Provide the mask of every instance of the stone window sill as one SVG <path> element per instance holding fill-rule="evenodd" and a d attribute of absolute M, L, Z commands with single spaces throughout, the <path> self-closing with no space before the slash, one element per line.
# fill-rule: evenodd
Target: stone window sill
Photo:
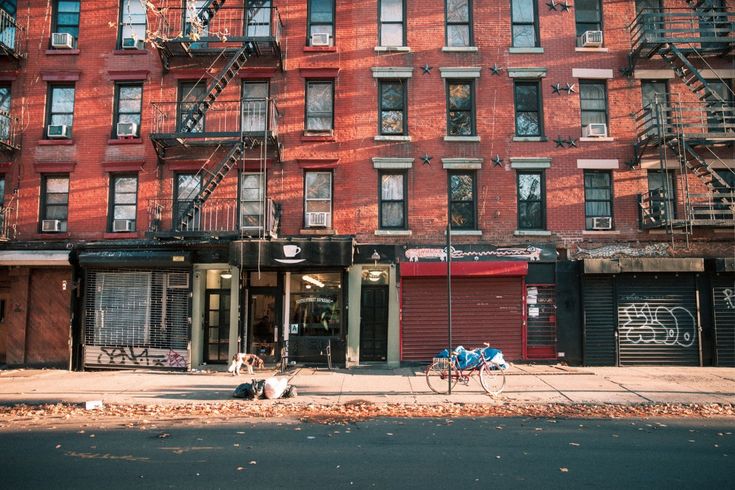
<path fill-rule="evenodd" d="M 452 229 L 451 231 L 451 235 L 454 236 L 482 236 L 482 231 L 480 230 L 458 230 Z M 446 235 L 446 231 L 444 231 L 444 235 Z"/>
<path fill-rule="evenodd" d="M 544 47 L 509 47 L 507 51 L 511 54 L 544 54 Z"/>
<path fill-rule="evenodd" d="M 402 135 L 378 135 L 374 137 L 374 141 L 390 141 L 407 142 L 411 142 L 411 137 Z"/>
<path fill-rule="evenodd" d="M 337 47 L 335 46 L 304 46 L 303 51 L 304 52 L 337 52 Z"/>
<path fill-rule="evenodd" d="M 74 145 L 73 139 L 43 139 L 36 142 L 40 146 L 69 146 Z"/>
<path fill-rule="evenodd" d="M 516 230 L 513 232 L 514 236 L 551 236 L 551 232 L 550 231 L 542 230 Z"/>
<path fill-rule="evenodd" d="M 522 137 L 520 136 L 516 136 L 511 139 L 516 142 L 545 142 L 549 140 L 544 136 L 536 136 L 530 137 L 526 136 Z"/>
<path fill-rule="evenodd" d="M 332 142 L 336 140 L 332 132 L 326 133 L 311 133 L 305 132 L 301 137 L 301 142 Z"/>
<path fill-rule="evenodd" d="M 477 52 L 479 51 L 478 47 L 474 46 L 460 47 L 455 47 L 446 46 L 442 47 L 442 52 Z"/>
<path fill-rule="evenodd" d="M 444 141 L 449 142 L 480 142 L 481 140 L 480 136 L 444 136 Z"/>
<path fill-rule="evenodd" d="M 581 137 L 578 141 L 585 142 L 613 142 L 615 138 L 611 137 Z"/>
<path fill-rule="evenodd" d="M 575 50 L 577 52 L 601 52 L 605 53 L 608 52 L 608 48 L 604 47 L 576 47 Z"/>
<path fill-rule="evenodd" d="M 582 235 L 594 236 L 601 235 L 619 235 L 621 232 L 618 230 L 582 230 Z"/>
<path fill-rule="evenodd" d="M 412 230 L 390 230 L 386 229 L 384 230 L 375 230 L 374 233 L 375 236 L 412 236 Z"/>
<path fill-rule="evenodd" d="M 376 46 L 374 49 L 375 52 L 411 52 L 411 48 L 407 46 Z"/>

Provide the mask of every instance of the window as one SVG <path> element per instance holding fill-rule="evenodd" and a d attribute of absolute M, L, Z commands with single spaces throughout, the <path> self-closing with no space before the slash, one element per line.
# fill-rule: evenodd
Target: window
<path fill-rule="evenodd" d="M 734 191 L 735 187 L 735 170 L 727 169 L 715 170 L 716 173 L 723 182 L 717 179 L 712 180 L 715 205 L 715 209 L 721 212 L 713 215 L 713 219 L 727 220 L 731 220 L 735 219 L 735 212 L 728 203 L 732 200 L 730 197 Z M 726 196 L 721 197 L 717 194 L 725 194 Z"/>
<path fill-rule="evenodd" d="M 545 200 L 544 177 L 543 172 L 533 171 L 535 172 L 517 172 L 517 179 L 518 205 L 518 226 L 519 230 L 541 230 L 545 229 Z"/>
<path fill-rule="evenodd" d="M 471 5 L 471 0 L 446 0 L 446 46 L 451 47 L 467 47 L 472 46 Z"/>
<path fill-rule="evenodd" d="M 41 221 L 52 220 L 58 220 L 58 226 L 51 226 L 44 231 L 54 231 L 67 232 L 68 208 L 69 186 L 69 179 L 68 175 L 49 175 L 42 178 L 42 194 L 41 199 L 42 203 L 41 216 Z M 46 228 L 42 225 L 42 231 Z M 55 225 L 51 222 L 50 225 Z"/>
<path fill-rule="evenodd" d="M 315 271 L 306 273 L 291 273 L 290 278 L 290 318 L 289 322 L 292 333 L 290 344 L 302 346 L 310 344 L 315 345 L 326 345 L 326 339 L 320 343 L 317 339 L 309 339 L 309 337 L 342 337 L 342 310 L 341 305 L 344 288 L 342 288 L 341 273 L 337 272 L 323 272 Z"/>
<path fill-rule="evenodd" d="M 49 92 L 47 121 L 47 125 L 59 126 L 64 125 L 69 128 L 69 134 L 71 134 L 71 129 L 73 125 L 73 117 L 75 94 L 75 87 L 72 85 L 49 85 Z M 48 131 L 46 135 L 48 138 Z"/>
<path fill-rule="evenodd" d="M 247 24 L 247 30 L 246 34 L 248 38 L 259 37 L 267 37 L 271 36 L 271 21 L 272 9 L 271 0 L 246 0 Z"/>
<path fill-rule="evenodd" d="M 476 209 L 475 198 L 475 172 L 451 172 L 449 175 L 449 201 L 451 228 L 459 230 L 472 230 L 476 229 L 476 224 L 475 213 Z"/>
<path fill-rule="evenodd" d="M 642 98 L 642 107 L 650 111 L 642 122 L 643 128 L 649 136 L 654 136 L 658 134 L 658 128 L 655 126 L 657 121 L 664 123 L 668 121 L 668 96 L 667 83 L 664 81 L 644 80 L 641 82 Z"/>
<path fill-rule="evenodd" d="M 332 200 L 332 172 L 315 171 L 315 172 L 305 172 L 305 221 L 306 227 L 322 227 L 331 228 L 332 224 L 331 216 Z"/>
<path fill-rule="evenodd" d="M 512 6 L 512 47 L 539 47 L 539 41 L 537 21 L 536 0 L 511 0 Z"/>
<path fill-rule="evenodd" d="M 184 124 L 187 119 L 188 112 L 197 106 L 198 102 L 204 98 L 206 93 L 206 86 L 204 82 L 181 82 L 179 86 L 178 97 L 178 111 L 179 115 L 178 120 L 178 125 L 177 132 L 205 133 L 205 124 L 206 116 L 202 116 L 197 124 L 189 131 Z"/>
<path fill-rule="evenodd" d="M 262 228 L 264 223 L 263 203 L 264 199 L 264 174 L 257 172 L 244 172 L 241 174 L 240 195 L 240 227 L 243 229 L 253 229 L 257 230 Z"/>
<path fill-rule="evenodd" d="M 243 132 L 262 132 L 266 130 L 268 119 L 268 95 L 269 91 L 268 82 L 260 81 L 255 82 L 251 81 L 244 81 L 242 86 L 243 122 Z"/>
<path fill-rule="evenodd" d="M 516 135 L 521 137 L 528 136 L 543 136 L 543 124 L 541 96 L 540 83 L 536 81 L 517 81 L 514 86 L 515 104 L 515 117 Z"/>
<path fill-rule="evenodd" d="M 580 93 L 581 119 L 582 127 L 595 123 L 602 123 L 607 125 L 608 120 L 607 107 L 607 98 L 606 85 L 604 81 L 580 81 Z"/>
<path fill-rule="evenodd" d="M 114 232 L 134 231 L 136 228 L 137 206 L 137 189 L 138 179 L 137 175 L 113 175 L 110 180 L 110 218 L 109 229 Z"/>
<path fill-rule="evenodd" d="M 587 31 L 602 31 L 602 11 L 601 0 L 577 0 L 574 4 L 575 17 L 576 23 L 576 33 L 579 43 L 579 37 Z"/>
<path fill-rule="evenodd" d="M 448 81 L 447 87 L 448 91 L 447 109 L 447 134 L 450 136 L 469 136 L 475 134 L 474 113 L 473 88 L 473 82 L 469 81 Z"/>
<path fill-rule="evenodd" d="M 598 217 L 608 217 L 612 218 L 612 181 L 610 172 L 594 171 L 585 171 L 584 176 L 585 204 L 585 228 L 589 230 L 593 229 L 593 218 Z"/>
<path fill-rule="evenodd" d="M 75 47 L 79 35 L 80 1 L 61 0 L 57 0 L 54 5 L 53 23 L 52 32 L 57 33 L 68 33 L 72 35 L 75 41 Z"/>
<path fill-rule="evenodd" d="M 735 119 L 735 96 L 728 80 L 717 79 L 719 80 L 706 80 L 709 89 L 706 93 L 707 115 L 707 130 L 711 133 L 721 133 L 727 130 L 732 131 L 733 122 Z"/>
<path fill-rule="evenodd" d="M 313 46 L 326 41 L 325 45 L 334 46 L 334 24 L 335 0 L 308 0 L 308 27 L 307 31 L 309 35 L 308 45 Z"/>
<path fill-rule="evenodd" d="M 195 174 L 176 174 L 176 180 L 174 217 L 173 228 L 180 229 L 184 218 L 184 214 L 191 203 L 198 194 L 202 186 L 202 180 L 201 175 Z M 200 221 L 198 211 L 192 219 L 187 219 L 186 229 L 190 231 L 196 231 Z"/>
<path fill-rule="evenodd" d="M 118 123 L 129 123 L 134 124 L 134 136 L 140 136 L 140 131 L 142 104 L 142 94 L 143 86 L 139 82 L 138 84 L 116 84 L 115 89 L 116 93 L 115 98 L 116 101 L 114 119 L 115 123 L 113 129 L 113 137 L 121 136 L 118 132 Z"/>
<path fill-rule="evenodd" d="M 2 44 L 11 50 L 11 51 L 15 49 L 16 32 L 17 29 L 13 22 L 7 21 L 3 23 L 0 34 L 0 44 Z M 16 18 L 17 6 L 17 0 L 0 0 L 0 8 L 6 12 L 10 18 L 14 20 Z"/>
<path fill-rule="evenodd" d="M 407 134 L 406 108 L 406 87 L 405 82 L 398 80 L 382 80 L 379 82 L 380 96 L 380 126 L 379 130 L 381 135 L 403 135 Z"/>
<path fill-rule="evenodd" d="M 381 229 L 406 229 L 406 174 L 403 172 L 381 172 L 379 176 L 380 182 L 380 213 L 379 220 Z"/>
<path fill-rule="evenodd" d="M 379 46 L 389 46 L 387 47 L 405 46 L 404 13 L 404 0 L 380 0 L 379 5 L 380 11 L 379 16 L 380 28 L 379 37 L 380 35 Z"/>
<path fill-rule="evenodd" d="M 307 81 L 306 86 L 306 131 L 328 132 L 333 130 L 333 81 Z"/>
<path fill-rule="evenodd" d="M 12 121 L 10 112 L 11 108 L 11 89 L 10 85 L 0 85 L 0 142 L 10 142 L 11 136 L 11 129 Z"/>
<path fill-rule="evenodd" d="M 1 210 L 4 206 L 5 186 L 5 175 L 0 175 L 0 208 Z"/>
<path fill-rule="evenodd" d="M 137 41 L 145 41 L 146 37 L 147 21 L 146 9 L 143 3 L 139 0 L 121 0 L 120 5 L 120 28 L 119 33 L 118 48 L 122 48 L 122 43 L 124 39 L 133 39 Z"/>
<path fill-rule="evenodd" d="M 650 211 L 653 219 L 657 221 L 664 221 L 672 218 L 676 218 L 676 194 L 674 173 L 671 171 L 656 170 L 647 172 L 648 186 L 651 201 L 650 206 Z"/>
<path fill-rule="evenodd" d="M 209 22 L 204 23 L 199 20 L 209 18 L 208 14 L 201 13 L 205 4 L 210 3 L 206 0 L 185 0 L 186 12 L 184 31 L 185 35 L 193 38 L 205 38 L 209 37 Z M 189 47 L 193 49 L 205 49 L 209 46 L 207 42 L 194 42 Z"/>

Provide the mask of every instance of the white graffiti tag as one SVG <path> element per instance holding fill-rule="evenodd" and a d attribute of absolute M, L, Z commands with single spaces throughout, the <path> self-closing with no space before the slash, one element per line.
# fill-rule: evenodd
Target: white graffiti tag
<path fill-rule="evenodd" d="M 723 298 L 726 305 L 728 309 L 735 309 L 735 291 L 734 293 L 732 289 L 724 289 L 723 292 Z"/>
<path fill-rule="evenodd" d="M 690 347 L 694 344 L 696 337 L 696 319 L 685 307 L 671 307 L 659 306 L 654 309 L 647 303 L 638 303 L 626 307 L 622 311 L 627 320 L 622 326 L 622 332 L 628 342 L 635 344 L 657 344 L 673 346 Z"/>

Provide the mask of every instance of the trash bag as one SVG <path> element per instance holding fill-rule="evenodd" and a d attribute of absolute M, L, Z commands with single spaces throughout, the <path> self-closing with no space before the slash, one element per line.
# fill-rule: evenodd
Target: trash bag
<path fill-rule="evenodd" d="M 297 392 L 296 387 L 289 385 L 288 384 L 282 396 L 284 398 L 294 398 L 297 396 Z"/>
<path fill-rule="evenodd" d="M 253 399 L 253 392 L 251 383 L 242 383 L 236 387 L 233 393 L 233 397 L 245 399 L 249 400 Z"/>
<path fill-rule="evenodd" d="M 265 379 L 264 394 L 265 398 L 270 399 L 277 399 L 281 397 L 287 387 L 287 380 L 284 378 L 280 378 L 273 377 Z"/>
<path fill-rule="evenodd" d="M 265 385 L 265 380 L 257 380 L 253 379 L 251 383 L 252 387 L 253 397 L 257 399 L 263 398 Z"/>

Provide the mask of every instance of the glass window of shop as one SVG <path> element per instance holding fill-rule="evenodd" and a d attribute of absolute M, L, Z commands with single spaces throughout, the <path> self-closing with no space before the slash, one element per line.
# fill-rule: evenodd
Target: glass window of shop
<path fill-rule="evenodd" d="M 341 279 L 341 273 L 337 272 L 317 273 L 291 274 L 290 312 L 291 335 L 306 336 L 324 336 L 341 337 L 342 300 Z"/>

